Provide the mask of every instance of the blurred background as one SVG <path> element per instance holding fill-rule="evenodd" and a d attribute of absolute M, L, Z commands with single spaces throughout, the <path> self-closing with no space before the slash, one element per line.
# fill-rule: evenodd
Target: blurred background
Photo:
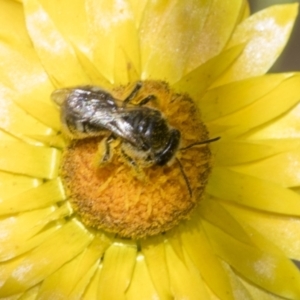
<path fill-rule="evenodd" d="M 293 71 L 300 70 L 300 16 L 298 16 L 297 22 L 287 46 L 284 51 L 279 58 L 270 71 L 271 72 L 276 72 Z M 293 3 L 297 2 L 300 3 L 300 0 L 293 0 L 295 1 L 289 0 L 248 0 L 250 5 L 251 12 L 253 13 L 259 10 L 261 10 L 269 6 L 278 4 L 289 3 Z"/>

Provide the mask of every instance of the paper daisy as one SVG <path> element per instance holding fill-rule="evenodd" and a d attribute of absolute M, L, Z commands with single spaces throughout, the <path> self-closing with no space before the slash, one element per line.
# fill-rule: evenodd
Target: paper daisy
<path fill-rule="evenodd" d="M 0 0 L 0 8 L 0 141 L 0 299 L 108 299 L 184 299 L 207 300 L 300 299 L 300 273 L 293 261 L 300 260 L 300 172 L 300 124 L 299 120 L 300 75 L 296 73 L 265 74 L 280 54 L 290 34 L 297 12 L 297 4 L 274 6 L 250 16 L 247 1 L 216 1 L 58 0 Z M 92 100 L 95 106 L 91 106 L 91 113 L 102 113 L 102 117 L 83 119 L 83 101 Z M 72 118 L 67 116 L 76 93 L 82 96 Z M 96 96 L 85 96 L 83 89 L 95 92 Z M 117 131 L 127 125 L 124 136 Z"/>

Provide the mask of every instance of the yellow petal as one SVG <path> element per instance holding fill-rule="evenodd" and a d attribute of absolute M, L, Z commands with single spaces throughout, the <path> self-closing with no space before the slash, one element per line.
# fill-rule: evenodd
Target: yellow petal
<path fill-rule="evenodd" d="M 266 237 L 253 228 L 252 226 L 247 224 L 248 223 L 243 222 L 242 225 L 245 230 L 249 235 L 250 236 L 253 243 L 252 245 L 256 246 L 258 249 L 262 250 L 267 253 L 277 256 L 287 257 L 286 256 L 281 250 Z"/>
<path fill-rule="evenodd" d="M 8 43 L 13 43 L 26 44 L 28 47 L 31 43 L 26 29 L 24 17 L 23 8 L 21 4 L 14 1 L 1 0 L 0 3 L 1 10 L 0 11 L 0 33 L 1 39 L 10 42 Z"/>
<path fill-rule="evenodd" d="M 199 102 L 200 109 L 204 121 L 207 122 L 217 119 L 236 112 L 241 109 L 242 109 L 258 100 L 269 93 L 279 85 L 287 78 L 293 75 L 288 73 L 284 73 L 282 74 L 270 74 L 247 79 L 240 81 L 234 82 L 214 88 L 206 92 Z M 224 54 L 231 50 L 228 50 L 221 54 L 220 58 L 224 56 Z M 237 47 L 232 49 L 238 49 Z M 225 63 L 219 61 L 219 63 Z"/>
<path fill-rule="evenodd" d="M 218 201 L 211 200 L 206 194 L 199 204 L 199 210 L 197 211 L 197 215 L 199 214 L 202 218 L 216 226 L 220 228 L 238 240 L 247 244 L 253 244 L 251 239 L 240 224 L 218 203 Z"/>
<path fill-rule="evenodd" d="M 3 218 L 0 222 L 0 235 L 1 239 L 0 260 L 3 261 L 15 256 L 20 246 L 25 241 L 29 239 L 36 234 L 48 223 L 43 221 L 49 218 L 54 209 L 53 207 L 46 208 L 29 212 L 26 212 L 16 216 L 12 216 L 8 218 Z"/>
<path fill-rule="evenodd" d="M 6 297 L 7 300 L 19 300 L 20 298 L 23 294 L 24 293 L 21 293 L 10 297 Z"/>
<path fill-rule="evenodd" d="M 148 0 L 129 0 L 130 3 L 135 17 L 134 17 L 137 29 L 138 28 L 139 28 L 141 20 L 143 16 Z"/>
<path fill-rule="evenodd" d="M 6 44 L 2 42 L 0 44 L 0 56 L 2 63 L 1 62 L 0 75 L 3 83 L 6 82 L 13 90 L 18 91 L 20 96 L 27 96 L 31 95 L 32 99 L 36 99 L 40 101 L 44 100 L 49 101 L 50 99 L 49 95 L 50 95 L 54 88 L 47 74 L 41 65 L 39 58 L 34 49 L 23 44 L 20 45 L 16 44 Z"/>
<path fill-rule="evenodd" d="M 56 232 L 38 247 L 28 253 L 23 257 L 18 258 L 17 260 L 13 262 L 15 266 L 12 270 L 11 275 L 0 289 L 0 293 L 3 297 L 15 294 L 24 291 L 42 281 L 67 262 L 71 260 L 79 254 L 91 241 L 91 237 L 82 226 L 74 221 L 70 221 Z"/>
<path fill-rule="evenodd" d="M 243 0 L 245 1 L 242 1 L 242 4 L 239 16 L 237 23 L 238 24 L 242 22 L 244 20 L 249 17 L 250 13 L 250 9 L 249 4 L 247 0 Z"/>
<path fill-rule="evenodd" d="M 220 165 L 225 166 L 233 166 L 246 163 L 253 162 L 254 166 L 257 160 L 263 160 L 257 164 L 264 163 L 264 159 L 268 160 L 268 158 L 272 159 L 271 155 L 272 156 L 280 155 L 280 153 L 287 153 L 295 150 L 300 147 L 300 139 L 271 139 L 267 140 L 249 141 L 225 140 L 221 140 L 216 144 L 211 145 L 212 152 L 214 153 L 216 162 Z M 259 178 L 261 174 L 257 174 Z M 251 166 L 253 165 L 249 164 Z M 271 180 L 273 179 L 269 178 Z"/>
<path fill-rule="evenodd" d="M 54 24 L 63 35 L 71 42 L 78 59 L 82 65 L 83 69 L 90 79 L 92 84 L 99 85 L 107 88 L 108 86 L 107 82 L 103 76 L 97 71 L 96 66 L 93 65 L 92 60 L 93 55 L 92 48 L 93 41 L 96 37 L 91 32 L 88 25 L 89 16 L 86 10 L 86 0 L 69 0 L 65 1 L 55 0 L 51 1 L 43 0 L 39 0 L 44 9 L 50 17 Z"/>
<path fill-rule="evenodd" d="M 134 82 L 139 80 L 141 75 L 137 73 L 137 71 L 132 63 L 130 63 L 130 59 L 129 58 L 124 51 L 122 47 L 118 47 L 115 49 L 114 66 L 114 83 L 117 85 L 124 85 L 128 83 L 129 82 Z"/>
<path fill-rule="evenodd" d="M 62 134 L 56 135 L 40 136 L 42 135 L 32 135 L 28 134 L 27 136 L 30 138 L 34 139 L 33 140 L 41 142 L 43 145 L 56 148 L 61 149 L 61 150 L 65 148 L 67 143 L 66 139 L 64 138 Z M 1 140 L 1 136 L 0 138 Z"/>
<path fill-rule="evenodd" d="M 63 0 L 65 1 L 57 0 L 48 1 L 46 0 L 39 0 L 39 2 L 42 6 L 60 32 L 71 41 L 73 45 L 75 45 L 85 53 L 89 53 L 90 49 L 91 37 L 89 33 L 88 26 L 88 16 L 86 12 L 85 4 L 86 0 Z"/>
<path fill-rule="evenodd" d="M 82 276 L 82 277 L 76 286 L 68 297 L 70 298 L 68 299 L 83 299 L 82 296 L 91 282 L 91 280 L 96 273 L 99 266 L 99 260 Z M 91 299 L 95 299 L 93 298 L 88 298 Z"/>
<path fill-rule="evenodd" d="M 24 293 L 23 294 L 20 298 L 17 299 L 19 300 L 33 300 L 37 299 L 38 292 L 40 287 L 40 285 L 38 285 L 28 290 Z"/>
<path fill-rule="evenodd" d="M 233 170 L 245 174 L 252 176 L 255 176 L 264 180 L 268 180 L 285 187 L 295 187 L 300 185 L 300 157 L 299 148 L 292 151 L 288 151 L 271 157 L 259 162 L 231 168 Z"/>
<path fill-rule="evenodd" d="M 242 283 L 250 294 L 253 300 L 257 299 L 262 300 L 284 300 L 287 298 L 283 298 L 270 293 L 257 287 L 258 286 L 253 285 L 248 282 L 244 280 L 240 279 Z"/>
<path fill-rule="evenodd" d="M 58 225 L 65 218 L 70 216 L 72 212 L 70 205 L 66 204 L 58 208 L 54 206 L 44 209 L 36 210 L 32 212 L 26 213 L 6 219 L 0 224 L 0 229 L 3 236 L 1 243 L 0 260 L 3 261 L 19 256 L 38 246 L 48 238 L 55 231 L 59 229 Z M 57 224 L 53 222 L 58 221 Z"/>
<path fill-rule="evenodd" d="M 69 296 L 72 294 L 79 299 L 89 282 L 89 278 L 85 278 L 85 285 L 81 285 L 81 289 L 74 294 L 74 290 L 76 290 L 77 286 L 80 282 L 83 277 L 92 269 L 90 276 L 91 277 L 95 271 L 95 266 L 98 266 L 97 262 L 103 255 L 105 251 L 110 244 L 110 240 L 103 235 L 99 237 L 95 237 L 89 246 L 81 254 L 44 280 L 42 284 L 41 289 L 38 296 L 42 299 L 59 297 L 58 295 L 63 299 L 76 299 Z"/>
<path fill-rule="evenodd" d="M 83 252 L 77 256 L 73 259 L 65 264 L 59 269 L 44 280 L 39 291 L 38 298 L 43 299 L 59 298 L 63 299 L 67 299 L 70 292 L 74 287 L 72 279 L 69 283 L 68 277 L 70 276 L 72 277 L 73 270 L 75 269 L 83 257 Z"/>
<path fill-rule="evenodd" d="M 11 261 L 5 262 L 0 264 L 1 266 L 1 272 L 0 277 L 3 284 L 9 277 L 12 271 L 16 266 L 16 264 L 15 260 L 13 260 Z M 20 292 L 13 293 L 12 291 L 11 295 L 13 295 L 10 299 L 10 296 L 8 299 L 16 300 L 23 294 Z M 3 296 L 1 292 L 0 294 L 2 296 Z"/>
<path fill-rule="evenodd" d="M 279 117 L 271 123 L 264 126 L 247 135 L 247 139 L 267 139 L 272 138 L 276 139 L 289 138 L 300 138 L 300 124 L 299 120 L 300 108 L 300 104 L 295 105 L 289 112 Z"/>
<path fill-rule="evenodd" d="M 59 179 L 55 179 L 47 182 L 43 184 L 21 193 L 13 197 L 7 198 L 0 202 L 0 215 L 13 214 L 20 212 L 27 211 L 34 209 L 37 209 L 49 206 L 58 202 L 65 200 L 65 194 L 63 185 Z"/>
<path fill-rule="evenodd" d="M 300 295 L 300 275 L 296 266 L 287 258 L 278 254 L 268 253 L 252 246 L 247 245 L 237 241 L 217 228 L 203 221 L 207 234 L 208 234 L 217 254 L 234 268 L 241 274 L 254 283 L 263 288 L 278 295 L 291 299 L 299 299 Z"/>
<path fill-rule="evenodd" d="M 214 300 L 222 300 L 216 296 L 210 289 L 207 285 L 205 285 L 206 287 L 207 292 L 208 290 L 209 298 L 207 299 Z"/>
<path fill-rule="evenodd" d="M 83 276 L 83 275 L 87 273 L 90 268 L 94 265 L 96 261 L 102 258 L 105 253 L 106 249 L 111 245 L 112 241 L 112 239 L 111 239 L 104 234 L 101 233 L 96 236 L 95 236 L 94 240 L 85 251 L 81 260 L 77 266 L 76 269 L 73 269 L 73 275 L 68 279 L 74 283 L 72 284 L 68 283 L 72 289 L 72 293 L 70 293 L 70 295 L 74 293 L 74 290 L 76 290 L 75 286 L 79 284 L 80 280 Z"/>
<path fill-rule="evenodd" d="M 17 142 L 18 140 L 17 138 L 0 129 L 0 141 L 3 142 L 1 141 L 8 142 Z"/>
<path fill-rule="evenodd" d="M 241 0 L 232 0 L 228 2 L 220 0 L 215 0 L 211 1 L 205 1 L 205 5 L 210 6 L 203 16 L 199 14 L 198 18 L 205 18 L 203 27 L 197 28 L 190 28 L 194 31 L 193 38 L 188 41 L 188 44 L 191 44 L 189 53 L 187 55 L 187 62 L 186 71 L 189 71 L 202 64 L 221 52 L 224 48 L 235 29 L 236 26 L 240 20 L 245 8 L 245 1 Z M 190 16 L 186 17 L 190 19 Z"/>
<path fill-rule="evenodd" d="M 260 98 L 244 108 L 233 113 L 206 123 L 208 129 L 212 135 L 221 135 L 222 137 L 242 134 L 253 128 L 263 124 L 281 115 L 299 102 L 299 93 L 298 88 L 300 84 L 300 75 L 296 75 L 286 79 L 269 93 Z M 280 99 L 284 99 L 284 101 L 280 101 Z M 258 112 L 264 112 L 262 113 L 256 113 Z"/>
<path fill-rule="evenodd" d="M 113 244 L 106 250 L 103 262 L 103 266 L 100 274 L 99 287 L 98 295 L 99 299 L 105 299 L 118 300 L 125 299 L 125 292 L 129 286 L 134 268 L 136 259 L 137 251 L 136 246 L 134 242 L 129 242 L 122 241 Z"/>
<path fill-rule="evenodd" d="M 218 143 L 218 145 L 211 145 L 212 151 L 215 155 L 215 160 L 218 165 L 223 166 L 233 166 L 254 161 L 268 157 L 278 152 L 278 149 L 273 147 L 272 146 L 257 142 L 251 142 L 253 141 L 248 142 L 233 140 L 223 140 L 221 139 Z"/>
<path fill-rule="evenodd" d="M 14 98 L 15 94 L 5 87 L 0 85 L 0 106 L 1 114 L 0 123 L 0 127 L 4 130 L 18 137 L 25 139 L 24 136 L 29 135 L 48 135 L 55 132 L 51 128 L 46 126 L 28 114 L 11 100 L 15 99 Z"/>
<path fill-rule="evenodd" d="M 126 299 L 130 300 L 151 299 L 169 299 L 167 298 L 160 298 L 157 293 L 157 292 L 154 287 L 151 279 L 149 273 L 145 259 L 143 255 L 139 254 L 137 257 L 135 266 L 132 280 L 128 290 L 126 293 Z"/>
<path fill-rule="evenodd" d="M 250 297 L 252 296 L 241 282 L 240 277 L 236 275 L 236 274 L 226 262 L 222 261 L 222 264 L 225 271 L 226 271 L 231 284 L 232 290 L 237 300 L 241 299 L 246 300 L 258 300 L 258 299 Z"/>
<path fill-rule="evenodd" d="M 221 299 L 234 299 L 233 295 L 231 292 L 229 281 L 227 276 L 223 269 L 218 257 L 216 257 L 201 227 L 197 223 L 194 217 L 194 220 L 189 220 L 181 230 L 182 241 L 183 247 L 191 258 L 192 262 L 198 270 L 203 278 L 203 279 L 213 292 L 215 294 Z"/>
<path fill-rule="evenodd" d="M 166 236 L 168 242 L 172 247 L 172 248 L 180 260 L 184 261 L 184 255 L 183 251 L 182 242 L 181 232 L 179 227 L 174 227 L 173 229 L 167 232 L 166 232 L 165 236 Z"/>
<path fill-rule="evenodd" d="M 135 27 L 135 23 L 133 17 L 133 13 L 130 7 L 122 7 L 122 13 L 129 19 L 122 23 L 118 26 L 114 28 L 114 34 L 116 41 L 115 47 L 114 68 L 114 80 L 115 84 L 123 84 L 128 83 L 129 80 L 136 81 L 141 78 L 141 71 L 140 52 L 139 37 L 137 31 Z M 121 77 L 121 72 L 119 73 L 123 69 L 125 74 Z"/>
<path fill-rule="evenodd" d="M 140 27 L 141 46 L 143 78 L 160 79 L 168 80 L 170 84 L 182 77 L 186 63 L 190 47 L 192 44 L 192 37 L 199 37 L 199 33 L 203 27 L 207 15 L 209 11 L 210 2 L 202 0 L 200 1 L 189 1 L 189 5 L 180 1 L 162 1 L 158 2 L 148 1 L 142 19 Z"/>
<path fill-rule="evenodd" d="M 228 45 L 230 47 L 242 43 L 248 43 L 243 54 L 223 76 L 218 80 L 218 84 L 223 84 L 230 82 L 264 74 L 271 67 L 282 51 L 289 37 L 297 15 L 298 4 L 296 3 L 283 5 L 273 6 L 259 12 L 251 16 L 239 25 L 236 29 Z"/>
<path fill-rule="evenodd" d="M 266 237 L 285 253 L 286 256 L 296 260 L 300 260 L 300 243 L 298 242 L 300 239 L 300 219 L 286 216 L 275 215 L 277 214 L 264 213 L 257 211 L 256 212 L 250 211 L 241 207 L 233 206 L 229 204 L 223 203 L 227 210 L 237 219 L 242 223 L 246 223 L 255 228 L 259 232 Z"/>
<path fill-rule="evenodd" d="M 137 74 L 140 74 L 140 64 L 139 41 L 137 31 L 135 27 L 135 22 L 132 10 L 128 2 L 124 1 L 108 1 L 88 0 L 86 3 L 86 7 L 89 24 L 89 29 L 92 36 L 92 41 L 91 45 L 93 50 L 93 62 L 101 74 L 111 82 L 115 82 L 115 79 L 120 80 L 120 78 L 114 78 L 114 71 L 120 63 L 122 69 L 133 68 L 136 70 Z M 128 61 L 123 60 L 118 57 L 119 49 L 123 51 Z"/>
<path fill-rule="evenodd" d="M 230 2 L 218 1 L 195 0 L 189 2 L 188 6 L 185 2 L 180 1 L 148 2 L 140 27 L 141 37 L 142 65 L 143 73 L 142 78 L 167 79 L 169 83 L 177 82 L 184 75 L 216 55 L 219 54 L 227 41 L 235 25 L 241 6 L 242 1 L 236 0 Z"/>
<path fill-rule="evenodd" d="M 23 1 L 27 27 L 31 38 L 44 67 L 49 75 L 54 81 L 57 86 L 66 86 L 82 84 L 88 84 L 90 81 L 86 75 L 77 59 L 76 55 L 70 44 L 68 42 L 56 28 L 49 16 L 39 3 L 37 0 L 27 0 Z"/>
<path fill-rule="evenodd" d="M 61 128 L 61 122 L 59 117 L 59 113 L 56 107 L 51 103 L 47 103 L 44 101 L 36 100 L 34 99 L 29 95 L 26 95 L 26 94 L 19 97 L 15 95 L 13 100 L 25 111 L 36 119 L 43 124 L 44 124 L 50 127 L 56 131 L 59 131 Z M 34 135 L 33 131 L 30 136 Z M 36 95 L 36 98 L 38 98 L 38 95 Z"/>
<path fill-rule="evenodd" d="M 29 189 L 36 187 L 41 184 L 41 180 L 36 179 L 25 176 L 22 176 L 4 172 L 0 172 L 0 199 L 13 197 Z"/>
<path fill-rule="evenodd" d="M 18 240 L 12 240 L 10 244 L 9 245 L 7 239 L 3 245 L 3 253 L 1 253 L 1 260 L 4 261 L 18 257 L 18 256 L 28 252 L 37 247 L 47 240 L 54 232 L 58 230 L 58 226 L 53 226 L 48 229 L 43 231 L 37 235 L 35 235 L 29 239 L 24 239 L 22 238 Z"/>
<path fill-rule="evenodd" d="M 108 90 L 111 90 L 113 82 L 109 82 L 107 78 L 102 74 L 102 67 L 97 64 L 94 63 L 92 57 L 91 59 L 92 54 L 89 55 L 84 53 L 80 50 L 76 48 L 76 45 L 74 45 L 74 50 L 83 68 L 90 79 L 92 85 L 96 85 Z M 101 69 L 97 69 L 97 65 L 99 68 Z"/>
<path fill-rule="evenodd" d="M 90 283 L 82 298 L 82 300 L 86 300 L 97 299 L 98 297 L 99 281 L 101 270 L 101 266 L 99 266 L 96 270 L 96 271 L 93 277 L 92 278 Z"/>
<path fill-rule="evenodd" d="M 221 199 L 234 202 L 235 203 L 262 210 L 276 213 L 294 215 L 300 215 L 300 197 L 297 193 L 282 187 L 271 182 L 262 180 L 257 178 L 232 171 L 225 168 L 214 167 L 207 187 L 207 193 Z"/>
<path fill-rule="evenodd" d="M 169 276 L 166 261 L 166 257 L 164 244 L 163 237 L 159 236 L 154 237 L 145 239 L 146 240 L 141 240 L 141 244 L 142 252 L 145 258 L 146 263 L 155 288 L 161 300 L 162 299 L 171 299 L 171 292 L 169 289 Z"/>
<path fill-rule="evenodd" d="M 50 95 L 54 88 L 43 68 L 41 67 L 39 59 L 33 49 L 22 45 L 12 45 L 0 44 L 0 56 L 3 62 L 1 66 L 0 73 L 3 82 L 6 82 L 6 86 L 1 86 L 2 101 L 9 99 L 9 101 L 13 100 L 19 106 L 42 123 L 47 125 L 57 130 L 60 129 L 58 117 L 58 113 L 50 99 Z M 32 126 L 31 130 L 27 129 L 33 133 L 39 131 L 41 126 L 35 120 L 36 128 Z M 11 116 L 17 121 L 17 120 L 26 122 L 29 116 L 25 115 L 23 118 Z M 21 134 L 25 129 L 20 128 Z M 22 51 L 20 51 L 20 47 L 22 47 Z"/>
<path fill-rule="evenodd" d="M 178 82 L 175 83 L 171 86 L 177 91 L 183 93 L 188 93 L 191 98 L 200 106 L 201 114 L 202 112 L 202 104 L 203 94 L 214 81 L 222 72 L 232 64 L 235 59 L 239 56 L 243 49 L 243 46 L 238 46 L 232 48 L 209 60 L 202 65 L 197 68 L 181 78 Z M 204 103 L 203 108 L 205 109 L 207 103 Z"/>
<path fill-rule="evenodd" d="M 208 293 L 206 289 L 203 281 L 198 271 L 195 267 L 186 253 L 184 253 L 184 262 L 180 260 L 174 251 L 169 243 L 165 243 L 166 251 L 166 255 L 169 273 L 170 279 L 170 287 L 172 292 L 175 299 L 191 299 L 189 300 L 209 299 Z"/>
<path fill-rule="evenodd" d="M 25 225 L 27 230 L 23 229 L 23 235 L 17 234 L 14 232 L 5 238 L 1 245 L 2 246 L 0 259 L 3 261 L 16 257 L 25 253 L 38 246 L 46 240 L 51 235 L 57 230 L 59 229 L 59 225 L 54 225 L 50 222 L 56 221 L 60 222 L 65 219 L 62 219 L 71 215 L 71 211 L 68 205 L 63 205 L 57 209 L 53 212 L 46 215 L 44 219 L 42 219 L 44 215 L 41 212 L 40 217 L 37 223 L 33 224 L 31 228 L 26 223 Z M 45 230 L 43 228 L 48 225 Z M 53 207 L 49 208 L 53 210 Z M 29 221 L 32 222 L 32 220 Z"/>
<path fill-rule="evenodd" d="M 29 145 L 22 142 L 9 142 L 3 141 L 0 145 L 0 169 L 4 171 L 27 175 L 35 177 L 44 178 L 55 178 L 57 175 L 60 162 L 60 158 L 61 154 L 57 149 L 45 147 L 38 147 Z"/>
<path fill-rule="evenodd" d="M 9 45 L 1 43 L 0 46 L 0 55 L 2 62 L 0 70 L 1 81 L 4 82 L 15 91 L 18 91 L 28 98 L 30 94 L 33 99 L 46 102 L 50 100 L 49 94 L 50 95 L 54 88 L 47 74 L 41 65 L 38 57 L 33 49 L 22 45 L 22 50 L 20 51 L 19 45 Z"/>

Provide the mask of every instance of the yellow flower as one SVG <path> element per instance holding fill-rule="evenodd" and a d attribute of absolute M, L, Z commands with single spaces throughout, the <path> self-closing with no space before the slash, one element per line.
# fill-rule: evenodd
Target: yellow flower
<path fill-rule="evenodd" d="M 198 299 L 244 300 L 251 299 L 300 299 L 300 273 L 291 259 L 300 260 L 300 228 L 299 163 L 300 127 L 299 116 L 300 75 L 296 73 L 274 74 L 264 75 L 279 55 L 287 40 L 297 13 L 297 4 L 273 6 L 250 17 L 247 1 L 239 0 L 228 1 L 170 0 L 153 1 L 137 0 L 26 0 L 20 1 L 0 0 L 0 108 L 0 185 L 0 295 L 1 299 Z M 125 239 L 112 234 L 86 227 L 75 213 L 59 177 L 62 150 L 66 147 L 64 138 L 58 133 L 61 127 L 59 112 L 49 97 L 54 89 L 87 84 L 101 86 L 109 90 L 139 80 L 163 80 L 177 93 L 187 94 L 194 100 L 211 137 L 222 137 L 219 141 L 210 144 L 213 160 L 212 170 L 203 196 L 190 219 L 182 222 L 166 233 L 140 239 Z"/>

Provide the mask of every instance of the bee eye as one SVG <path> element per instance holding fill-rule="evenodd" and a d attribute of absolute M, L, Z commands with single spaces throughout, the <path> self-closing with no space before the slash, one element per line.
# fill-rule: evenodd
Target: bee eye
<path fill-rule="evenodd" d="M 157 153 L 156 158 L 156 164 L 162 166 L 167 164 L 172 158 L 175 154 L 179 146 L 180 140 L 180 135 L 181 137 L 180 131 L 179 131 L 175 129 L 171 129 L 170 131 L 170 135 L 168 143 L 163 149 L 161 152 Z"/>

